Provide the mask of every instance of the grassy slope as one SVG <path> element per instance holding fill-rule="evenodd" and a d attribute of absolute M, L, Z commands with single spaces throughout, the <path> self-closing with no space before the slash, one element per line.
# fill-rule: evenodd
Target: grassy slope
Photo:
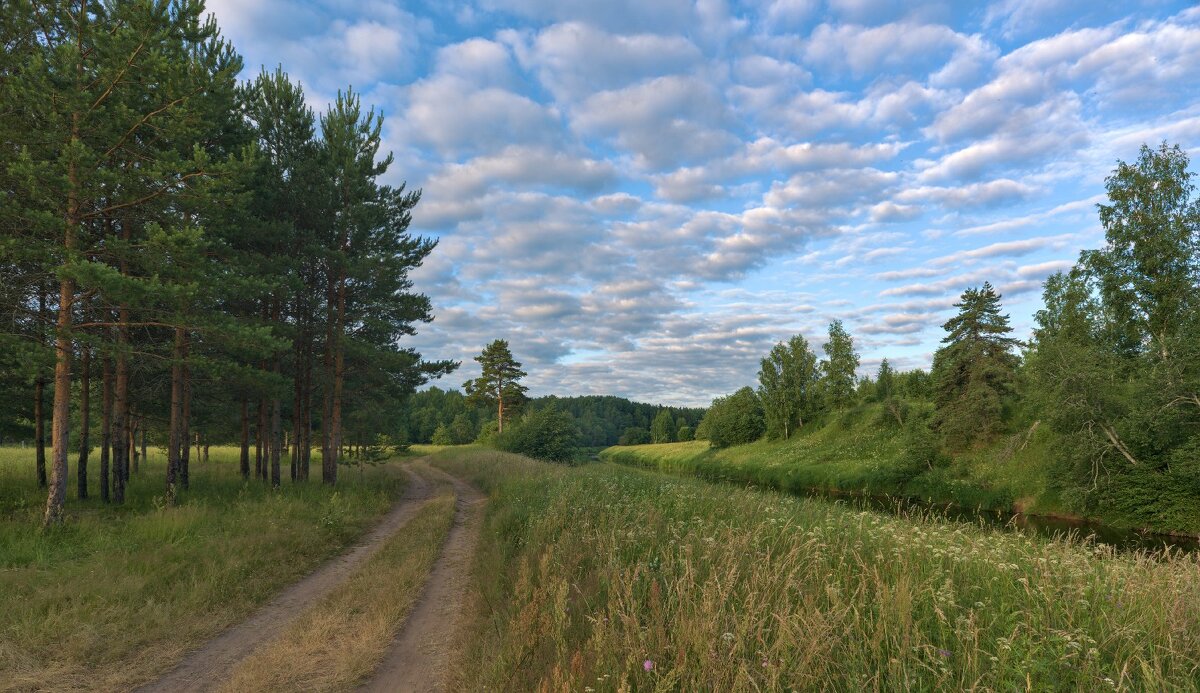
<path fill-rule="evenodd" d="M 459 682 L 464 690 L 961 690 L 1200 690 L 1200 557 L 1161 560 L 920 518 L 900 518 L 853 510 L 837 504 L 650 474 L 617 466 L 553 467 L 502 453 L 468 450 L 443 452 L 436 463 L 488 489 L 491 499 L 476 570 L 481 577 L 480 615 L 469 655 L 475 665 Z"/>
<path fill-rule="evenodd" d="M 809 429 L 787 441 L 765 441 L 721 450 L 710 450 L 707 441 L 607 448 L 600 458 L 616 462 L 795 491 L 814 489 L 892 494 L 997 510 L 1020 509 L 1031 513 L 1066 514 L 1049 482 L 1048 448 L 1053 440 L 1043 426 L 1036 430 L 1025 447 L 1026 431 L 1002 438 L 990 446 L 959 455 L 950 467 L 926 471 L 908 480 L 897 476 L 896 468 L 903 451 L 902 434 L 876 404 L 854 410 L 822 426 Z"/>
<path fill-rule="evenodd" d="M 96 497 L 82 502 L 74 500 L 74 455 L 66 525 L 47 533 L 37 529 L 46 494 L 34 486 L 33 449 L 0 448 L 0 690 L 20 690 L 47 686 L 57 689 L 126 689 L 171 667 L 187 648 L 242 618 L 279 589 L 343 548 L 386 511 L 402 489 L 404 479 L 392 465 L 368 469 L 363 484 L 356 473 L 345 473 L 336 491 L 315 482 L 271 493 L 261 482 L 244 483 L 237 472 L 237 449 L 214 447 L 209 464 L 191 463 L 192 488 L 178 508 L 160 508 L 164 471 L 161 455 L 151 449 L 151 461 L 132 480 L 125 507 L 104 506 Z M 90 490 L 98 497 L 98 482 L 93 478 Z"/>

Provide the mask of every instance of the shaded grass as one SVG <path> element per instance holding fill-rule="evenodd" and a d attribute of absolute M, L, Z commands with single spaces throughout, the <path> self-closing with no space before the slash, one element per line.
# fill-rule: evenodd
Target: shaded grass
<path fill-rule="evenodd" d="M 499 453 L 452 450 L 439 456 L 436 464 L 488 488 L 491 496 L 477 572 L 485 576 L 470 661 L 481 663 L 460 682 L 463 689 L 536 690 L 1065 690 L 1200 690 L 1200 557 L 1116 554 L 1105 548 L 941 522 L 928 516 L 894 517 L 854 510 L 839 504 L 655 475 L 608 464 L 566 470 Z"/>
<path fill-rule="evenodd" d="M 235 668 L 221 690 L 229 692 L 304 690 L 336 691 L 349 690 L 370 675 L 380 663 L 416 600 L 451 526 L 455 508 L 454 495 L 438 496 L 429 502 L 348 580 L 298 618 L 274 641 L 263 645 Z"/>
<path fill-rule="evenodd" d="M 294 485 L 286 481 L 277 493 L 258 481 L 243 482 L 238 473 L 236 448 L 214 448 L 208 464 L 192 462 L 192 488 L 175 508 L 161 506 L 164 472 L 163 456 L 155 449 L 132 480 L 124 507 L 105 506 L 96 498 L 81 502 L 69 498 L 65 525 L 47 532 L 38 529 L 45 493 L 35 488 L 32 449 L 0 449 L 0 690 L 26 690 L 40 688 L 106 690 L 126 689 L 171 668 L 186 650 L 242 618 L 277 591 L 345 547 L 383 514 L 403 489 L 404 477 L 393 464 L 370 469 L 363 482 L 348 473 L 335 490 L 314 482 Z"/>

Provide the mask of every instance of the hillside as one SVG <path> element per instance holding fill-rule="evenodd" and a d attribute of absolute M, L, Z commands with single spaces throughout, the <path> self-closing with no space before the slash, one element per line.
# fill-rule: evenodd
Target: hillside
<path fill-rule="evenodd" d="M 904 439 L 899 427 L 890 421 L 880 405 L 868 403 L 809 426 L 789 440 L 761 440 L 751 444 L 719 449 L 711 448 L 708 441 L 611 447 L 600 453 L 602 460 L 699 476 L 703 478 L 752 484 L 798 493 L 813 490 L 897 495 L 976 508 L 1059 516 L 1078 515 L 1060 497 L 1055 483 L 1051 452 L 1061 441 L 1045 425 L 1014 432 L 947 459 L 943 466 L 914 468 L 904 460 Z M 1174 515 L 1157 516 L 1149 505 L 1145 512 L 1136 514 L 1113 508 L 1087 517 L 1117 527 L 1140 527 L 1193 534 L 1200 532 L 1200 516 L 1188 524 L 1173 520 Z"/>

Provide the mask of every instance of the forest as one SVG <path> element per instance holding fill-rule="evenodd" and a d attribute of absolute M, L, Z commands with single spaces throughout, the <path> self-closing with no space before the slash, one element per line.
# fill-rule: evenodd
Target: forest
<path fill-rule="evenodd" d="M 821 359 L 800 334 L 778 344 L 761 361 L 757 385 L 714 400 L 695 433 L 716 450 L 773 440 L 782 445 L 746 453 L 752 460 L 781 459 L 798 464 L 769 469 L 756 464 L 721 462 L 739 455 L 704 457 L 694 445 L 671 452 L 648 450 L 640 457 L 614 449 L 609 457 L 658 465 L 715 464 L 714 473 L 776 486 L 805 485 L 799 478 L 781 479 L 785 472 L 809 479 L 813 486 L 879 490 L 967 504 L 1093 517 L 1125 526 L 1200 534 L 1200 253 L 1200 206 L 1187 153 L 1165 142 L 1154 148 L 1144 145 L 1133 162 L 1120 162 L 1106 179 L 1107 201 L 1097 206 L 1106 245 L 1082 252 L 1073 268 L 1047 278 L 1030 340 L 1015 336 L 1000 295 L 989 283 L 963 291 L 929 370 L 896 371 L 885 358 L 874 375 L 862 376 L 853 338 L 839 320 L 830 324 Z M 858 473 L 864 459 L 883 466 L 868 475 Z M 843 461 L 833 448 L 848 446 L 858 452 Z M 873 452 L 859 445 L 865 437 L 874 442 Z M 981 479 L 979 461 L 994 478 Z"/>
<path fill-rule="evenodd" d="M 320 114 L 307 105 L 302 88 L 279 67 L 239 82 L 242 60 L 200 3 L 19 3 L 5 5 L 0 33 L 0 195 L 0 310 L 0 434 L 8 441 L 35 441 L 37 484 L 47 489 L 44 523 L 61 522 L 71 469 L 79 499 L 94 494 L 119 505 L 150 444 L 167 449 L 165 496 L 169 504 L 189 488 L 192 452 L 204 457 L 210 443 L 238 443 L 240 473 L 279 487 L 282 477 L 307 480 L 316 446 L 322 482 L 335 484 L 343 451 L 396 430 L 403 397 L 428 380 L 453 371 L 453 362 L 428 360 L 402 342 L 432 316 L 429 298 L 415 290 L 408 274 L 434 250 L 437 242 L 407 232 L 420 192 L 381 183 L 393 157 L 380 149 L 383 118 L 348 87 Z M 88 488 L 88 465 L 99 464 L 98 488 Z"/>

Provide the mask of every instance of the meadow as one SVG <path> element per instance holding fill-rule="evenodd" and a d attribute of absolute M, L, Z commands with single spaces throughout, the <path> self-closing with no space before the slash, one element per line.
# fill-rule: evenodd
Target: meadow
<path fill-rule="evenodd" d="M 191 463 L 191 490 L 181 495 L 178 507 L 163 506 L 164 454 L 155 448 L 132 479 L 124 506 L 104 505 L 99 499 L 97 478 L 89 483 L 93 498 L 76 501 L 73 455 L 67 519 L 60 527 L 40 529 L 46 491 L 36 488 L 32 448 L 0 448 L 0 690 L 60 689 L 125 690 L 170 668 L 185 651 L 245 616 L 275 593 L 344 548 L 392 506 L 404 489 L 406 477 L 392 464 L 343 474 L 335 490 L 313 481 L 272 491 L 260 481 L 243 481 L 238 473 L 237 448 L 213 447 L 208 463 Z"/>
<path fill-rule="evenodd" d="M 435 464 L 476 484 L 491 495 L 482 548 L 477 558 L 478 616 L 459 684 L 463 689 L 616 691 L 649 690 L 1200 690 L 1200 556 L 1121 553 L 1083 542 L 1055 540 L 944 522 L 928 516 L 892 517 L 822 500 L 719 485 L 604 463 L 569 468 L 479 449 L 449 449 L 435 456 Z"/>

